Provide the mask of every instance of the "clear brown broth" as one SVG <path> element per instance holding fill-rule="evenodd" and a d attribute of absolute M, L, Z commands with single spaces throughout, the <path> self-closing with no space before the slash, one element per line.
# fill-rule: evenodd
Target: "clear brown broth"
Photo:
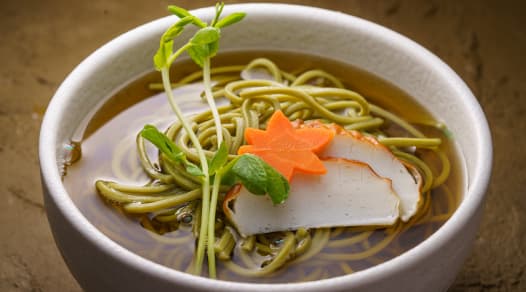
<path fill-rule="evenodd" d="M 181 227 L 176 231 L 161 236 L 150 232 L 140 226 L 135 217 L 123 213 L 104 202 L 97 194 L 94 183 L 99 178 L 140 185 L 148 181 L 147 177 L 141 173 L 135 148 L 135 136 L 144 124 L 170 112 L 163 94 L 157 95 L 147 88 L 149 83 L 160 82 L 160 72 L 150 72 L 126 85 L 115 94 L 97 111 L 87 127 L 82 142 L 82 158 L 68 167 L 64 183 L 74 202 L 88 220 L 109 238 L 133 252 L 160 264 L 179 270 L 186 270 L 193 256 L 195 241 L 178 242 L 191 231 L 188 227 Z M 236 52 L 217 55 L 213 60 L 212 66 L 235 65 L 247 64 L 251 60 L 257 57 L 265 57 L 271 59 L 281 68 L 291 72 L 300 72 L 314 68 L 325 70 L 342 80 L 347 87 L 360 93 L 371 102 L 383 107 L 411 122 L 426 123 L 433 121 L 431 115 L 411 97 L 395 86 L 373 75 L 346 64 L 318 57 L 284 52 Z M 350 272 L 342 267 L 344 263 L 354 271 L 359 271 L 384 262 L 412 248 L 433 234 L 444 222 L 429 222 L 406 228 L 383 250 L 368 258 L 357 261 L 330 261 L 321 260 L 316 256 L 302 263 L 288 266 L 270 276 L 259 278 L 242 277 L 229 271 L 218 261 L 219 279 L 233 281 L 280 283 L 295 282 L 341 276 Z M 446 183 L 446 187 L 454 197 L 454 209 L 461 195 L 464 179 L 461 170 L 459 156 L 451 140 L 443 139 L 445 143 L 441 146 L 451 161 L 451 174 Z M 443 214 L 447 208 L 451 208 L 451 200 L 447 200 L 447 192 L 442 188 L 432 190 L 431 216 Z M 190 61 L 183 61 L 173 66 L 172 80 L 177 80 L 200 69 Z M 118 174 L 112 167 L 111 161 L 115 158 L 114 147 L 128 137 L 127 150 L 120 161 L 122 174 Z M 436 172 L 441 168 L 434 156 L 423 153 L 423 157 Z M 428 126 L 417 126 L 422 132 L 435 136 L 442 134 L 438 131 Z M 373 233 L 370 244 L 381 241 L 385 234 L 380 230 Z M 356 232 L 346 231 L 330 240 L 335 240 L 356 235 Z M 360 247 L 350 246 L 337 252 L 359 252 Z M 396 132 L 400 130 L 395 127 L 387 125 L 386 132 Z M 332 248 L 325 248 L 322 252 L 330 253 Z M 234 251 L 233 261 L 238 262 Z M 318 273 L 320 265 L 324 272 Z M 199 95 L 200 90 L 194 92 Z"/>

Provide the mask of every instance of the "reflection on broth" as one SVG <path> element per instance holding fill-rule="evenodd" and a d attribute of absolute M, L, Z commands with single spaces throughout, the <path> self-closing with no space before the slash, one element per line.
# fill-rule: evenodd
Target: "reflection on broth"
<path fill-rule="evenodd" d="M 309 281 L 344 275 L 372 267 L 395 257 L 410 249 L 430 236 L 451 216 L 457 206 L 464 178 L 459 170 L 458 157 L 450 137 L 444 135 L 445 131 L 426 111 L 404 92 L 385 81 L 348 65 L 317 57 L 281 52 L 223 53 L 214 58 L 213 67 L 245 65 L 255 58 L 264 57 L 270 59 L 284 71 L 296 76 L 310 69 L 320 69 L 335 76 L 348 88 L 361 94 L 371 103 L 403 118 L 428 137 L 439 137 L 443 141 L 438 149 L 417 148 L 415 155 L 425 162 L 435 179 L 430 191 L 424 193 L 418 212 L 407 222 L 399 221 L 392 226 L 384 228 L 366 226 L 300 229 L 292 232 L 277 232 L 242 238 L 225 218 L 219 206 L 216 224 L 217 244 L 231 236 L 235 243 L 233 251 L 217 262 L 218 278 L 231 281 L 280 283 Z M 168 129 L 175 119 L 168 105 L 164 94 L 155 89 L 160 81 L 159 72 L 153 72 L 133 81 L 109 99 L 96 113 L 86 129 L 82 143 L 82 158 L 68 167 L 64 183 L 74 202 L 91 223 L 111 239 L 133 252 L 153 261 L 174 269 L 190 272 L 196 244 L 195 225 L 199 217 L 199 200 L 194 200 L 174 208 L 142 214 L 130 214 L 123 211 L 122 205 L 102 199 L 94 185 L 97 180 L 113 181 L 125 185 L 142 186 L 153 181 L 144 171 L 137 150 L 136 137 L 145 124 L 152 124 L 163 130 Z M 176 87 L 174 94 L 182 110 L 189 115 L 203 112 L 208 108 L 200 98 L 202 87 L 198 82 Z M 372 135 L 406 137 L 411 136 L 406 129 L 388 119 L 377 118 L 360 130 Z M 290 237 L 295 241 L 294 248 L 288 254 L 286 263 L 274 271 L 260 275 L 256 272 L 271 263 Z M 172 82 L 177 82 L 199 69 L 187 60 L 173 65 Z M 215 89 L 220 90 L 226 83 L 239 79 L 239 70 L 211 75 L 216 84 Z M 157 169 L 165 169 L 165 164 L 157 162 L 157 150 L 147 143 L 145 150 Z M 392 151 L 404 161 L 415 147 L 398 147 Z M 308 83 L 317 86 L 332 86 L 329 78 L 315 77 Z M 315 111 L 302 114 L 289 114 L 289 118 L 317 118 Z M 446 156 L 451 168 L 449 176 L 443 176 L 443 162 Z M 227 100 L 217 100 L 222 104 L 227 104 Z M 216 149 L 210 142 L 209 148 Z M 290 105 L 282 104 L 282 109 Z M 171 215 L 175 220 L 168 220 Z"/>

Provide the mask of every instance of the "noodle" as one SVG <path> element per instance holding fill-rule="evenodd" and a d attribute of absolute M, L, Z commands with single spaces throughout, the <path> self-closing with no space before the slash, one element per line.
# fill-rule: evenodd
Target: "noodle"
<path fill-rule="evenodd" d="M 389 228 L 368 227 L 304 229 L 253 236 L 242 238 L 225 220 L 220 207 L 216 218 L 216 237 L 212 246 L 224 269 L 219 271 L 220 278 L 232 273 L 247 277 L 265 277 L 309 260 L 316 262 L 336 262 L 335 269 L 346 275 L 362 268 L 358 261 L 384 262 L 386 255 L 375 257 L 381 250 L 393 254 L 400 253 L 404 250 L 396 239 L 411 226 L 422 226 L 426 223 L 436 224 L 447 220 L 456 207 L 455 197 L 444 184 L 451 170 L 450 162 L 441 147 L 442 139 L 434 137 L 426 137 L 421 131 L 398 116 L 368 101 L 358 93 L 347 89 L 339 79 L 322 70 L 311 70 L 298 74 L 286 72 L 268 59 L 257 58 L 245 66 L 230 66 L 214 68 L 211 72 L 214 80 L 213 97 L 227 99 L 231 104 L 218 107 L 224 140 L 230 152 L 228 159 L 234 159 L 240 146 L 244 144 L 244 132 L 247 127 L 265 128 L 268 119 L 274 111 L 281 110 L 289 119 L 318 120 L 336 123 L 348 130 L 355 130 L 377 138 L 379 142 L 390 148 L 398 158 L 416 167 L 423 178 L 422 197 L 418 211 L 408 223 L 399 222 Z M 187 173 L 184 167 L 173 163 L 163 154 L 159 155 L 157 163 L 152 162 L 147 152 L 144 139 L 138 134 L 136 141 L 139 163 L 151 182 L 143 186 L 132 186 L 99 180 L 96 185 L 101 196 L 127 214 L 137 214 L 140 222 L 151 238 L 160 244 L 166 244 L 176 249 L 164 260 L 166 264 L 181 270 L 191 270 L 192 260 L 179 253 L 179 245 L 192 243 L 198 237 L 202 194 L 200 178 Z M 210 110 L 188 117 L 190 123 L 209 160 L 218 148 L 215 127 Z M 180 147 L 190 161 L 199 164 L 199 159 L 190 140 L 178 121 L 168 127 L 165 134 Z M 114 173 L 119 177 L 124 177 L 123 164 L 128 158 L 128 165 L 137 162 L 127 156 L 129 151 L 123 143 L 115 153 L 113 164 Z M 332 272 L 319 268 L 306 269 L 301 272 L 305 281 L 329 277 Z M 446 204 L 442 210 L 432 210 L 437 207 L 431 204 L 431 189 L 444 189 Z M 268 72 L 269 80 L 241 80 L 238 76 L 257 68 Z M 441 169 L 437 172 L 418 156 L 419 151 L 427 151 L 440 161 Z M 200 70 L 171 85 L 174 88 L 197 81 L 203 75 Z M 392 137 L 383 132 L 386 124 L 394 124 L 405 132 L 404 136 Z M 183 228 L 185 236 L 169 237 L 159 235 Z M 149 84 L 151 90 L 163 90 L 162 84 Z M 422 233 L 427 236 L 434 231 L 426 225 Z M 119 242 L 131 240 L 122 235 L 115 234 Z M 220 194 L 217 205 L 221 206 L 224 197 Z M 184 225 L 191 226 L 191 230 L 184 229 Z M 222 187 L 221 192 L 226 192 L 228 188 Z M 105 233 L 116 233 L 107 229 Z"/>

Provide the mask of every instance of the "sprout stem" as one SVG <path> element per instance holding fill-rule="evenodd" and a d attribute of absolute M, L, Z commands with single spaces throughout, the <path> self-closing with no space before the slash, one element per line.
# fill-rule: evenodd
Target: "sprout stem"
<path fill-rule="evenodd" d="M 221 145 L 223 138 L 222 127 L 220 117 L 213 96 L 211 88 L 212 88 L 211 84 L 210 58 L 206 57 L 203 63 L 203 79 L 205 90 L 205 94 L 207 102 L 209 105 L 213 116 L 214 122 L 216 128 L 217 142 L 217 146 Z"/>
<path fill-rule="evenodd" d="M 216 173 L 215 175 L 209 212 L 208 233 L 208 237 L 209 239 L 207 252 L 208 256 L 209 274 L 211 278 L 216 278 L 215 255 L 213 247 L 215 239 L 215 222 L 216 208 L 221 179 L 221 173 Z M 211 91 L 211 83 L 210 58 L 206 57 L 203 63 L 203 79 L 205 90 L 205 95 L 213 116 L 217 138 L 217 146 L 219 147 L 223 141 L 222 127 L 220 118 L 217 107 Z"/>
<path fill-rule="evenodd" d="M 209 214 L 208 231 L 208 236 L 209 240 L 207 249 L 209 272 L 209 276 L 212 278 L 216 278 L 215 252 L 213 247 L 215 239 L 215 227 L 216 209 L 221 179 L 222 178 L 220 173 L 216 173 L 214 180 L 212 191 Z"/>
<path fill-rule="evenodd" d="M 201 145 L 193 130 L 184 117 L 174 98 L 171 86 L 169 74 L 169 68 L 170 62 L 169 65 L 165 67 L 161 70 L 163 84 L 171 107 L 185 130 L 196 150 L 199 157 L 202 170 L 204 175 L 202 187 L 202 201 L 201 222 L 196 259 L 194 267 L 194 273 L 200 275 L 204 258 L 204 253 L 207 241 L 207 227 L 210 205 L 210 181 L 207 160 Z M 174 55 L 178 53 L 183 47 L 177 51 Z"/>

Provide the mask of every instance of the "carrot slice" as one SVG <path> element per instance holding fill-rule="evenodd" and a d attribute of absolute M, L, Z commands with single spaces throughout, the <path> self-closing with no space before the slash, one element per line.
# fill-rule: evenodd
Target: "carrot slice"
<path fill-rule="evenodd" d="M 316 154 L 321 152 L 324 148 L 333 138 L 335 134 L 332 130 L 324 128 L 311 128 L 295 129 L 291 123 L 281 111 L 276 111 L 269 120 L 266 130 L 247 128 L 245 131 L 245 138 L 248 144 L 240 147 L 238 154 L 250 153 L 258 156 L 281 173 L 286 178 L 290 181 L 295 171 L 310 174 L 322 174 L 326 173 L 326 169 Z"/>

